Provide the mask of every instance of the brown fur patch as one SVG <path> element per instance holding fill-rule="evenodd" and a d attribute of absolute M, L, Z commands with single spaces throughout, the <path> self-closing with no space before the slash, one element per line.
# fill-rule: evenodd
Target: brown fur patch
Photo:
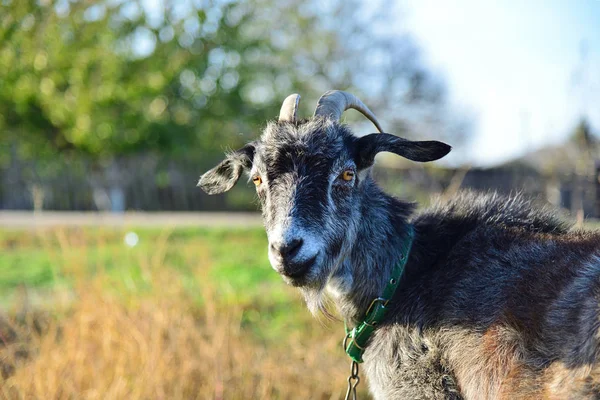
<path fill-rule="evenodd" d="M 600 370 L 597 366 L 587 365 L 575 368 L 568 368 L 563 362 L 555 362 L 546 369 L 541 377 L 544 383 L 543 388 L 543 398 L 550 400 L 577 399 L 596 399 L 600 397 Z"/>

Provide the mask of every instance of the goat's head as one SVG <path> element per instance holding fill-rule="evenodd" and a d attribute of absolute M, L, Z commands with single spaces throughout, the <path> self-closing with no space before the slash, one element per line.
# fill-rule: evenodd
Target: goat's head
<path fill-rule="evenodd" d="M 299 95 L 291 95 L 283 102 L 278 122 L 269 122 L 260 138 L 231 153 L 217 166 L 200 177 L 199 186 L 210 195 L 230 190 L 245 170 L 256 186 L 269 242 L 269 259 L 274 269 L 281 274 L 286 282 L 308 290 L 315 289 L 321 291 L 339 267 L 354 242 L 361 219 L 361 207 L 369 206 L 361 194 L 376 154 L 383 151 L 391 152 L 409 159 L 422 162 L 436 160 L 446 155 L 451 150 L 448 145 L 435 141 L 411 141 L 385 133 L 377 133 L 359 137 L 354 136 L 348 127 L 338 122 L 342 113 L 352 107 L 366 116 L 382 131 L 375 117 L 367 107 L 353 95 L 338 90 L 323 94 L 312 118 L 298 121 L 296 117 Z"/>

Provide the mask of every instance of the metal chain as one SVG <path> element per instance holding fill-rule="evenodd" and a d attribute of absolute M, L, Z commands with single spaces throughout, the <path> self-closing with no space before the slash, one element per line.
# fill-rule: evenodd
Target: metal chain
<path fill-rule="evenodd" d="M 359 371 L 359 364 L 353 360 L 351 363 L 351 373 L 347 380 L 348 384 L 347 392 L 346 393 L 345 400 L 350 400 L 352 393 L 352 400 L 357 400 L 356 388 L 360 382 Z M 345 352 L 346 351 L 348 339 L 352 337 L 352 331 L 348 331 L 342 343 L 342 346 Z"/>
<path fill-rule="evenodd" d="M 359 371 L 359 365 L 356 361 L 352 361 L 351 366 L 351 373 L 347 380 L 348 382 L 348 386 L 346 395 L 344 400 L 350 400 L 352 397 L 352 400 L 357 400 L 356 388 L 360 382 Z"/>

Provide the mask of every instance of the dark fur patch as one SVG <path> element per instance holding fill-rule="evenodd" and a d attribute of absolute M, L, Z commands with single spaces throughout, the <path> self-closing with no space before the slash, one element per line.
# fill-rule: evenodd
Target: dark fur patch
<path fill-rule="evenodd" d="M 446 203 L 438 203 L 422 213 L 417 217 L 416 221 L 431 222 L 437 221 L 435 225 L 441 228 L 445 225 L 460 225 L 468 229 L 477 225 L 481 225 L 516 228 L 532 232 L 561 234 L 568 232 L 572 224 L 565 221 L 555 210 L 541 206 L 533 206 L 532 201 L 517 193 L 509 198 L 493 192 L 487 193 L 480 193 L 469 191 L 463 191 Z"/>
<path fill-rule="evenodd" d="M 467 397 L 529 398 L 551 393 L 559 398 L 566 388 L 551 385 L 550 379 L 559 380 L 559 372 L 549 373 L 550 366 L 560 363 L 564 381 L 573 393 L 594 390 L 600 383 L 591 376 L 592 382 L 568 378 L 573 370 L 580 376 L 587 366 L 596 365 L 600 338 L 600 234 L 574 231 L 552 210 L 535 207 L 521 196 L 504 197 L 493 194 L 464 193 L 446 203 L 436 205 L 416 216 L 413 221 L 417 234 L 405 276 L 392 305 L 389 324 L 418 330 L 425 339 L 446 349 L 442 358 L 460 388 L 460 393 Z M 418 398 L 427 383 L 404 380 L 399 370 L 396 391 L 408 398 Z M 384 346 L 400 339 L 382 332 L 373 347 Z M 412 369 L 426 369 L 430 367 L 411 360 Z M 420 352 L 405 347 L 404 351 L 417 357 Z"/>

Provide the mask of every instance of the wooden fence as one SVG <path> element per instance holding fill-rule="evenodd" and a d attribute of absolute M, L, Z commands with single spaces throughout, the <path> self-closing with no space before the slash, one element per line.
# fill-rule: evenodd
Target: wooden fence
<path fill-rule="evenodd" d="M 58 158 L 50 162 L 17 160 L 14 156 L 9 165 L 0 170 L 0 209 L 11 210 L 76 210 L 123 211 L 127 210 L 158 211 L 256 211 L 258 207 L 253 187 L 242 182 L 225 195 L 208 196 L 195 186 L 200 173 L 214 164 L 215 160 L 191 160 L 167 158 L 150 154 L 119 159 L 103 164 L 83 159 L 69 158 Z M 564 208 L 575 215 L 579 212 L 588 217 L 600 217 L 600 185 L 598 179 L 590 177 L 542 175 L 530 167 L 511 165 L 488 169 L 469 169 L 465 171 L 422 166 L 417 164 L 410 168 L 378 168 L 375 172 L 376 179 L 390 192 L 404 198 L 426 203 L 431 194 L 444 192 L 453 186 L 458 178 L 458 186 L 478 190 L 492 190 L 504 193 L 520 191 L 532 197 Z"/>

